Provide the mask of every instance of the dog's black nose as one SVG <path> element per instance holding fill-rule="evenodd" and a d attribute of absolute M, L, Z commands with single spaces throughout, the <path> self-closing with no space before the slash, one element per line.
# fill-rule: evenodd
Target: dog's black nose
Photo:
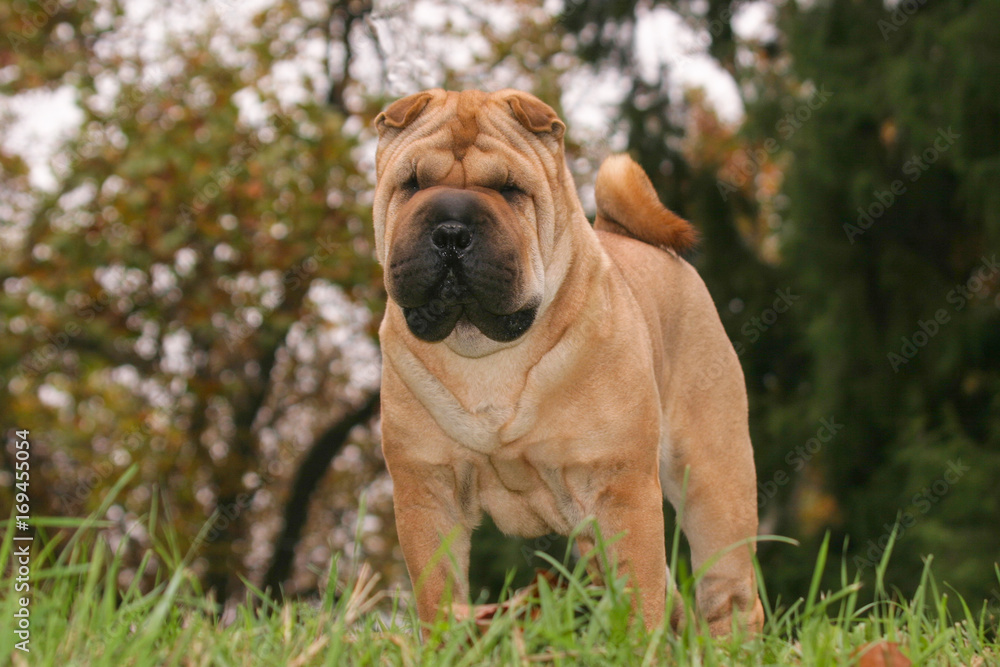
<path fill-rule="evenodd" d="M 444 253 L 457 254 L 467 249 L 472 244 L 472 236 L 467 226 L 458 222 L 451 221 L 442 223 L 435 228 L 431 234 L 431 240 L 438 251 Z"/>

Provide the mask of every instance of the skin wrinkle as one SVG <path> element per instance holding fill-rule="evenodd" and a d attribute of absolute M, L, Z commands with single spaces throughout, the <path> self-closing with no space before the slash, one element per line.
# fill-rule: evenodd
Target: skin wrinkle
<path fill-rule="evenodd" d="M 523 494 L 523 490 L 510 487 L 497 467 L 496 462 L 492 456 L 487 455 L 487 460 L 496 478 L 505 489 L 506 491 L 520 495 Z"/>
<path fill-rule="evenodd" d="M 509 487 L 503 476 L 497 466 L 493 456 L 489 455 L 484 455 L 493 472 L 495 477 L 494 477 L 507 492 L 523 498 L 528 494 L 532 493 L 533 489 L 521 489 Z M 536 510 L 532 503 L 528 502 L 525 507 L 531 514 L 539 525 L 545 526 L 548 531 L 557 529 L 544 517 Z M 542 479 L 537 467 L 526 461 L 521 462 L 540 479 Z"/>
<path fill-rule="evenodd" d="M 473 500 L 473 489 L 475 481 L 474 476 L 474 467 L 470 464 L 466 462 L 456 474 L 459 480 L 458 491 L 458 503 L 462 511 L 466 516 L 474 519 L 478 519 L 477 505 Z"/>
<path fill-rule="evenodd" d="M 479 126 L 477 118 L 478 110 L 483 101 L 481 98 L 486 96 L 481 94 L 460 96 L 456 110 L 456 116 L 451 125 L 451 129 L 453 144 L 453 151 L 456 161 L 461 162 L 469 148 L 474 144 L 479 132 Z"/>
<path fill-rule="evenodd" d="M 387 144 L 380 157 L 376 166 L 377 175 L 380 179 L 384 170 L 384 165 L 390 164 L 395 160 L 397 153 L 420 144 L 427 138 L 435 142 L 437 132 L 448 121 L 439 119 L 436 114 L 429 114 L 425 111 L 408 127 L 406 132 L 401 132 Z M 397 178 L 404 181 L 409 173 L 416 173 L 417 161 L 415 156 L 410 164 L 412 170 L 404 175 L 406 164 L 402 162 L 397 171 Z M 405 137 L 406 141 L 401 140 Z"/>
<path fill-rule="evenodd" d="M 501 441 L 504 441 L 503 432 L 508 429 L 514 424 L 524 408 L 524 400 L 525 394 L 524 389 L 532 379 L 536 369 L 546 358 L 551 353 L 556 350 L 561 350 L 564 340 L 569 332 L 572 322 L 571 318 L 562 318 L 562 323 L 558 320 L 554 321 L 556 333 L 552 344 L 536 359 L 527 368 L 525 379 L 519 393 L 521 397 L 517 404 L 517 408 L 512 416 L 503 426 L 501 430 Z M 549 308 L 557 308 L 565 295 L 565 290 L 560 289 Z"/>

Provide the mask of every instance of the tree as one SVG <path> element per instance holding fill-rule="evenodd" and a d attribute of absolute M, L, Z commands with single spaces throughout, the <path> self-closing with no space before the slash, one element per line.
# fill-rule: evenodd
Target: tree
<path fill-rule="evenodd" d="M 102 493 L 132 461 L 140 468 L 115 515 L 128 523 L 150 511 L 152 486 L 170 511 L 184 551 L 209 517 L 218 515 L 199 548 L 206 584 L 220 600 L 238 594 L 251 540 L 249 515 L 262 488 L 273 498 L 289 475 L 279 458 L 304 450 L 345 421 L 368 422 L 375 377 L 359 379 L 357 365 L 377 365 L 370 312 L 380 300 L 379 274 L 372 258 L 365 179 L 352 156 L 361 141 L 344 111 L 326 105 L 322 79 L 302 81 L 302 100 L 283 103 L 272 79 L 277 65 L 294 57 L 303 41 L 328 37 L 333 16 L 303 17 L 294 6 L 279 5 L 257 16 L 251 43 L 230 42 L 240 57 L 225 58 L 218 40 L 233 37 L 215 20 L 201 31 L 168 44 L 160 62 L 150 63 L 114 40 L 128 25 L 120 5 L 108 15 L 82 5 L 49 15 L 8 64 L 22 73 L 4 92 L 67 86 L 75 91 L 84 115 L 80 133 L 54 161 L 59 184 L 53 193 L 30 192 L 17 161 L 5 155 L 3 188 L 36 199 L 4 231 L 14 242 L 0 262 L 5 337 L 13 337 L 0 353 L 4 429 L 31 429 L 34 513 L 79 514 L 95 509 Z M 72 56 L 39 63 L 39 53 L 61 53 L 65 42 Z M 365 420 L 351 416 L 360 404 Z"/>
<path fill-rule="evenodd" d="M 975 604 L 995 581 L 993 570 L 1000 538 L 989 528 L 1000 510 L 1000 495 L 992 480 L 1000 470 L 997 403 L 999 323 L 996 299 L 1000 269 L 994 269 L 1000 219 L 996 191 L 982 180 L 998 177 L 1000 98 L 997 80 L 1000 51 L 984 26 L 998 18 L 996 3 L 902 3 L 888 12 L 881 3 L 830 2 L 802 12 L 789 5 L 780 19 L 797 80 L 832 93 L 814 122 L 805 122 L 790 140 L 785 192 L 791 203 L 783 226 L 787 234 L 786 265 L 803 294 L 803 312 L 808 321 L 805 342 L 812 356 L 807 378 L 809 389 L 796 404 L 802 414 L 843 416 L 844 429 L 821 459 L 826 488 L 837 493 L 841 521 L 834 524 L 839 535 L 851 536 L 850 558 L 869 576 L 898 515 L 902 525 L 892 571 L 906 590 L 914 588 L 923 555 L 933 554 L 947 579 Z"/>

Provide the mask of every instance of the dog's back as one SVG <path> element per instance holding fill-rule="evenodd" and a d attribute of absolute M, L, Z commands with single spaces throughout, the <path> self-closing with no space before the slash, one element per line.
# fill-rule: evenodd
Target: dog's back
<path fill-rule="evenodd" d="M 609 157 L 602 163 L 596 179 L 595 192 L 597 211 L 595 229 L 624 235 L 666 249 L 682 252 L 692 247 L 697 242 L 697 234 L 691 224 L 668 209 L 661 203 L 648 177 L 641 167 L 625 154 L 617 154 Z"/>

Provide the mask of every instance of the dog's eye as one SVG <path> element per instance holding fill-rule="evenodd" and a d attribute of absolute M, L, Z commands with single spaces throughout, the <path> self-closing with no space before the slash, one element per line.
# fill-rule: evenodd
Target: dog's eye
<path fill-rule="evenodd" d="M 500 194 L 507 200 L 510 201 L 524 195 L 526 193 L 515 185 L 508 183 L 499 189 Z"/>
<path fill-rule="evenodd" d="M 420 189 L 419 182 L 416 174 L 412 174 L 402 185 L 401 188 L 404 192 L 408 194 L 412 194 L 416 192 Z"/>

